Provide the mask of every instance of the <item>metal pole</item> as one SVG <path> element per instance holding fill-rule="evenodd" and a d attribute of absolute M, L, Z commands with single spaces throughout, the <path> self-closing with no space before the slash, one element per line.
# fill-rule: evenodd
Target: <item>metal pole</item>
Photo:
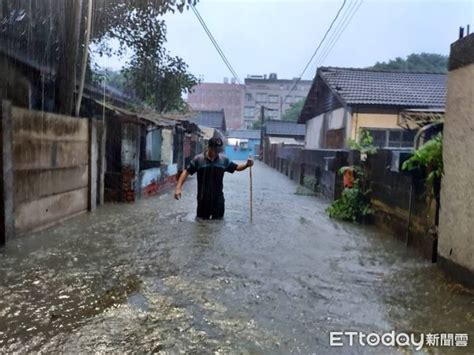
<path fill-rule="evenodd" d="M 263 129 L 264 131 L 264 113 L 265 107 L 262 105 L 261 104 L 260 111 L 261 126 L 260 131 L 260 146 L 259 159 L 263 160 L 264 150 L 264 134 Z"/>
<path fill-rule="evenodd" d="M 408 219 L 406 233 L 406 237 L 405 242 L 407 247 L 409 245 L 411 218 L 412 218 L 413 192 L 413 183 L 414 185 L 413 177 L 411 177 L 411 181 L 409 193 L 409 204 Z"/>
<path fill-rule="evenodd" d="M 250 223 L 254 222 L 253 221 L 253 180 L 252 171 L 252 167 L 249 168 L 250 187 L 250 202 L 249 200 L 250 206 Z"/>

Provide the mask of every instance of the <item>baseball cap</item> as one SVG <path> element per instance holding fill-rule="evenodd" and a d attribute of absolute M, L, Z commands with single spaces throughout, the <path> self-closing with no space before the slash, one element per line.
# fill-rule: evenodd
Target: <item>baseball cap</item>
<path fill-rule="evenodd" d="M 213 137 L 209 139 L 208 144 L 209 147 L 221 147 L 223 144 L 223 142 L 221 138 L 217 137 Z"/>

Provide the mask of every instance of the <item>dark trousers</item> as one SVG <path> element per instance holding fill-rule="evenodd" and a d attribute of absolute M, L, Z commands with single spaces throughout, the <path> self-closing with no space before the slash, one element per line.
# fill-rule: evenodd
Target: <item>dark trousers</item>
<path fill-rule="evenodd" d="M 197 217 L 203 219 L 222 219 L 224 215 L 225 209 L 225 201 L 223 197 L 215 199 L 198 199 L 197 210 Z"/>

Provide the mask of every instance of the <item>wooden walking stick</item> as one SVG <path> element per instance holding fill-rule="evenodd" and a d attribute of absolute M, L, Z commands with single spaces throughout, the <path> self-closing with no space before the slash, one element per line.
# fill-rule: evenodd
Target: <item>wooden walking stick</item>
<path fill-rule="evenodd" d="M 252 167 L 251 165 L 249 169 L 250 187 L 250 201 L 249 199 L 250 207 L 250 223 L 254 222 L 253 221 L 253 188 Z"/>

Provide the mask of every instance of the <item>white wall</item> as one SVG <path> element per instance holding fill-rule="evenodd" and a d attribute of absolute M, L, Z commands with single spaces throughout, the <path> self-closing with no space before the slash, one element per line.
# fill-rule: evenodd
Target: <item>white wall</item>
<path fill-rule="evenodd" d="M 306 126 L 305 149 L 318 149 L 320 146 L 320 139 L 322 128 L 323 121 L 324 117 L 324 113 L 311 119 L 307 121 Z"/>
<path fill-rule="evenodd" d="M 315 117 L 307 121 L 306 126 L 306 134 L 305 149 L 320 149 L 323 142 L 323 139 L 325 132 L 323 132 L 324 127 L 324 120 L 326 120 L 328 130 L 339 129 L 346 127 L 346 136 L 350 138 L 351 126 L 351 118 L 346 116 L 351 114 L 344 108 L 339 108 L 335 110 L 326 113 Z"/>
<path fill-rule="evenodd" d="M 328 118 L 328 129 L 339 129 L 345 127 L 345 120 L 344 122 L 345 114 L 345 110 L 344 108 L 340 108 L 333 111 L 329 112 L 327 116 Z"/>

